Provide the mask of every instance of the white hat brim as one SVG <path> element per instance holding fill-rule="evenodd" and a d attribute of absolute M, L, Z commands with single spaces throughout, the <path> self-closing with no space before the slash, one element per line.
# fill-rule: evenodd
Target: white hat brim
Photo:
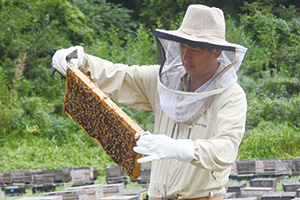
<path fill-rule="evenodd" d="M 246 48 L 240 45 L 228 42 L 222 38 L 218 37 L 208 36 L 210 35 L 202 36 L 200 37 L 188 34 L 179 30 L 168 30 L 156 29 L 154 30 L 153 31 L 153 35 L 159 38 L 167 39 L 170 40 L 198 46 L 197 45 L 197 43 L 206 43 L 217 49 L 227 50 L 231 51 L 235 51 L 236 48 Z"/>

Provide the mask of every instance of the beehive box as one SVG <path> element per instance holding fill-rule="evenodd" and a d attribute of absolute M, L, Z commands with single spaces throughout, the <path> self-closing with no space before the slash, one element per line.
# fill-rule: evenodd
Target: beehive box
<path fill-rule="evenodd" d="M 254 161 L 236 161 L 237 166 L 237 170 L 238 174 L 245 174 L 256 173 L 256 162 Z"/>
<path fill-rule="evenodd" d="M 0 184 L 12 184 L 12 175 L 9 173 L 0 173 Z"/>
<path fill-rule="evenodd" d="M 44 184 L 40 185 L 33 185 L 32 188 L 32 193 L 34 194 L 39 192 L 43 193 L 44 192 L 54 192 L 56 188 L 56 185 L 54 184 Z"/>
<path fill-rule="evenodd" d="M 121 183 L 122 183 L 122 182 L 126 184 L 127 182 L 127 177 L 125 173 L 121 167 L 117 166 L 108 166 L 105 168 L 106 174 L 106 181 L 108 184 Z"/>
<path fill-rule="evenodd" d="M 277 185 L 277 178 L 257 178 L 250 180 L 250 186 L 253 187 L 266 187 L 273 188 L 273 189 L 276 193 Z"/>
<path fill-rule="evenodd" d="M 138 158 L 143 156 L 134 152 L 132 147 L 136 146 L 136 142 L 135 137 L 136 133 L 143 133 L 144 131 L 125 113 L 92 82 L 76 67 L 69 67 L 67 76 L 66 85 L 64 105 L 64 111 L 91 137 L 100 145 L 116 164 L 123 168 L 127 175 L 134 179 L 139 176 L 141 165 L 136 162 Z"/>
<path fill-rule="evenodd" d="M 138 200 L 138 196 L 135 195 L 131 196 L 124 196 L 115 195 L 106 197 L 102 198 L 97 199 L 99 200 Z"/>
<path fill-rule="evenodd" d="M 18 199 L 16 200 L 63 200 L 63 197 L 61 196 L 50 196 L 52 197 L 48 196 L 50 197 L 39 196 L 37 197 L 26 197 Z"/>
<path fill-rule="evenodd" d="M 54 178 L 53 174 L 35 174 L 31 177 L 33 177 L 33 184 L 37 185 L 46 184 L 50 184 L 54 183 Z"/>
<path fill-rule="evenodd" d="M 13 196 L 17 195 L 21 195 L 25 194 L 25 186 L 23 185 L 10 185 L 12 186 L 7 186 L 4 191 L 5 195 Z"/>
<path fill-rule="evenodd" d="M 70 191 L 62 191 L 54 192 L 44 193 L 44 196 L 62 196 L 63 198 L 63 200 L 87 200 L 87 195 L 86 191 L 80 190 L 74 190 Z"/>
<path fill-rule="evenodd" d="M 98 170 L 94 168 L 86 167 L 82 167 L 78 168 L 74 168 L 72 169 L 73 171 L 80 170 L 87 170 L 90 174 L 90 179 L 92 180 L 96 180 L 98 177 Z"/>
<path fill-rule="evenodd" d="M 81 169 L 79 170 L 75 170 L 71 172 L 72 181 L 74 185 L 81 185 L 86 183 L 90 181 L 90 174 L 89 169 Z"/>
<path fill-rule="evenodd" d="M 140 174 L 141 181 L 139 182 L 142 184 L 146 184 L 150 182 L 151 166 L 142 166 Z"/>
<path fill-rule="evenodd" d="M 12 182 L 15 183 L 24 183 L 28 184 L 32 183 L 32 172 L 28 170 L 20 169 L 14 169 L 10 171 L 10 172 L 12 176 Z"/>
<path fill-rule="evenodd" d="M 119 183 L 115 184 L 107 184 L 103 185 L 103 196 L 106 197 L 111 196 L 118 193 L 122 191 L 124 191 L 124 183 Z"/>
<path fill-rule="evenodd" d="M 82 190 L 86 191 L 87 195 L 87 200 L 98 200 L 99 198 L 103 198 L 104 194 L 103 196 L 103 188 L 102 184 L 97 184 L 95 185 L 91 185 L 75 187 L 67 188 L 63 190 L 67 191 L 78 190 Z"/>
<path fill-rule="evenodd" d="M 143 199 L 144 196 L 147 195 L 147 189 L 133 189 L 129 190 L 124 190 L 120 192 L 115 194 L 114 196 L 129 196 L 136 197 L 133 199 L 140 200 L 138 199 Z"/>
<path fill-rule="evenodd" d="M 61 168 L 62 172 L 63 170 L 64 177 L 64 181 L 65 183 L 70 181 L 71 175 L 70 177 L 71 172 L 71 168 L 65 167 L 67 168 Z"/>
<path fill-rule="evenodd" d="M 53 176 L 53 179 L 54 183 L 63 183 L 64 181 L 64 173 L 62 169 L 49 169 L 41 171 L 43 172 L 43 174 L 47 175 L 49 174 Z"/>

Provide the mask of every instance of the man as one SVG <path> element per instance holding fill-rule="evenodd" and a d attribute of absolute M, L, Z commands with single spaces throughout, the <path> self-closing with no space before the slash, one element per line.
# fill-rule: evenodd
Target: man
<path fill-rule="evenodd" d="M 79 69 L 90 77 L 104 92 L 108 94 L 117 102 L 131 107 L 153 111 L 155 115 L 155 121 L 154 134 L 147 132 L 139 139 L 134 151 L 147 155 L 137 161 L 141 163 L 152 161 L 151 178 L 148 192 L 150 199 L 155 200 L 164 198 L 177 199 L 194 199 L 199 200 L 212 199 L 216 200 L 223 199 L 231 168 L 238 154 L 238 148 L 244 132 L 247 106 L 245 94 L 242 88 L 238 85 L 236 72 L 241 64 L 247 49 L 239 45 L 230 43 L 225 40 L 225 23 L 223 13 L 220 9 L 199 5 L 190 5 L 187 11 L 180 28 L 174 31 L 158 30 L 153 31 L 164 55 L 164 60 L 161 66 L 129 66 L 121 64 L 114 64 L 106 60 L 83 53 L 83 48 L 78 46 L 60 50 L 56 52 L 53 58 L 53 66 L 64 75 L 67 70 L 66 56 L 75 49 L 79 51 L 78 63 Z"/>

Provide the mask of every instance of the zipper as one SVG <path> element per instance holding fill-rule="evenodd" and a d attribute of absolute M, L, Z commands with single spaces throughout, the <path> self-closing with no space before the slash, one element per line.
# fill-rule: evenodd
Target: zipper
<path fill-rule="evenodd" d="M 214 171 L 211 171 L 211 174 L 214 179 L 215 181 L 216 179 L 216 178 L 214 174 Z"/>
<path fill-rule="evenodd" d="M 190 139 L 191 130 L 192 128 L 192 124 L 190 124 L 189 128 L 188 135 L 187 139 Z"/>
<path fill-rule="evenodd" d="M 176 127 L 176 126 L 178 122 L 175 122 L 173 128 L 171 138 L 175 137 L 174 136 L 175 131 Z"/>

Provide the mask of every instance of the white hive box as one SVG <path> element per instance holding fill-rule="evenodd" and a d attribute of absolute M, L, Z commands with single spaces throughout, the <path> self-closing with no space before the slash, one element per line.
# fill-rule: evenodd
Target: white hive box
<path fill-rule="evenodd" d="M 80 190 L 74 190 L 70 191 L 62 191 L 56 192 L 44 193 L 44 196 L 62 196 L 63 198 L 63 200 L 87 200 L 87 195 L 86 191 Z"/>
<path fill-rule="evenodd" d="M 95 185 L 91 185 L 75 187 L 68 188 L 64 189 L 65 191 L 80 190 L 86 191 L 87 195 L 87 200 L 96 200 L 100 198 L 102 198 L 104 197 L 103 192 L 103 185 L 101 184 L 97 184 Z"/>
<path fill-rule="evenodd" d="M 111 184 L 103 185 L 103 191 L 104 197 L 106 197 L 111 196 L 124 190 L 124 183 L 119 183 L 117 184 Z"/>

